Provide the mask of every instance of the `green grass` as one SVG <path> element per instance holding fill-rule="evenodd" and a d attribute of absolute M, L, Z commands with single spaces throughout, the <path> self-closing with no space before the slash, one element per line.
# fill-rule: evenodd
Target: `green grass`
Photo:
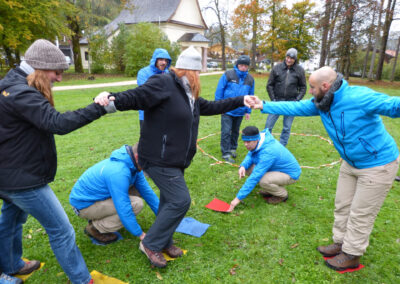
<path fill-rule="evenodd" d="M 341 275 L 326 267 L 322 258 L 315 248 L 331 242 L 335 189 L 339 166 L 317 169 L 303 169 L 300 181 L 288 187 L 290 198 L 286 203 L 275 206 L 268 205 L 257 193 L 259 186 L 230 214 L 217 213 L 203 207 L 215 197 L 230 203 L 245 180 L 237 178 L 237 168 L 227 165 L 209 165 L 215 162 L 198 151 L 191 165 L 185 172 L 186 181 L 191 193 L 192 205 L 187 215 L 205 223 L 211 224 L 207 232 L 200 238 L 177 233 L 173 236 L 177 245 L 188 250 L 187 255 L 168 264 L 166 269 L 152 269 L 147 259 L 138 249 L 139 239 L 122 229 L 123 240 L 105 247 L 92 245 L 88 237 L 82 232 L 86 222 L 75 216 L 68 202 L 69 193 L 76 180 L 88 167 L 109 156 L 110 152 L 124 144 L 134 144 L 139 138 L 138 114 L 135 110 L 108 115 L 70 134 L 56 137 L 58 153 L 58 171 L 55 181 L 50 185 L 57 195 L 65 209 L 76 232 L 76 239 L 90 271 L 95 270 L 130 283 L 146 283 L 159 282 L 157 272 L 165 283 L 361 283 L 398 283 L 400 278 L 400 239 L 399 234 L 400 184 L 395 183 L 380 212 L 370 239 L 370 245 L 361 262 L 367 267 L 355 273 Z M 35 273 L 26 283 L 67 283 L 67 278 L 58 264 L 50 248 L 47 237 L 39 223 L 30 216 L 24 228 L 24 257 L 41 260 L 46 263 L 43 269 Z M 332 145 L 316 137 L 291 136 L 288 147 L 297 158 L 301 165 L 316 166 L 338 160 L 339 156 Z M 62 112 L 86 106 L 103 89 L 89 89 L 81 91 L 61 91 L 55 93 L 56 108 Z M 292 132 L 327 136 L 319 117 L 299 117 L 294 120 Z M 201 117 L 199 138 L 220 131 L 220 116 Z M 212 99 L 220 75 L 201 77 L 203 98 Z M 200 146 L 209 153 L 220 159 L 219 134 L 200 141 Z M 384 117 L 384 124 L 396 141 L 400 141 L 400 120 Z M 147 205 L 137 219 L 144 230 L 148 230 L 155 218 Z M 260 128 L 264 127 L 266 115 L 254 110 L 250 121 L 243 120 L 241 129 L 249 125 L 255 125 Z M 256 76 L 256 94 L 267 100 L 265 88 L 267 77 Z M 379 91 L 399 96 L 398 87 L 379 87 Z M 237 162 L 241 161 L 247 152 L 240 141 Z M 273 131 L 280 133 L 283 124 L 280 118 Z M 107 89 L 111 91 L 125 90 L 126 86 Z M 151 183 L 157 194 L 159 190 Z"/>

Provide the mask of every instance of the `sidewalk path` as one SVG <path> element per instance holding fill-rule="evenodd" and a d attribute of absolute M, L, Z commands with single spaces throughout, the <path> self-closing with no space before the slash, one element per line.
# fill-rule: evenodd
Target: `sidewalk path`
<path fill-rule="evenodd" d="M 61 86 L 53 87 L 52 90 L 55 91 L 74 90 L 79 89 L 98 88 L 102 88 L 118 86 L 122 86 L 133 85 L 137 84 L 137 80 L 132 80 L 130 81 L 113 82 L 109 83 L 91 84 L 82 85 L 66 86 Z M 225 71 L 214 71 L 216 72 L 202 73 L 199 75 L 201 76 L 216 75 L 225 73 L 223 72 Z"/>

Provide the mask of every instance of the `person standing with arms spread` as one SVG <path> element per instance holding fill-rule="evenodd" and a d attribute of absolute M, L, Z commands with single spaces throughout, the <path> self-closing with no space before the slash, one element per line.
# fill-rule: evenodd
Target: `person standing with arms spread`
<path fill-rule="evenodd" d="M 169 73 L 169 69 L 171 62 L 171 58 L 167 50 L 160 48 L 154 49 L 154 52 L 149 65 L 139 70 L 137 77 L 137 85 L 139 86 L 143 84 L 153 75 L 158 74 Z M 144 111 L 139 109 L 139 116 L 140 128 L 142 128 L 144 119 Z"/>
<path fill-rule="evenodd" d="M 28 274 L 39 268 L 40 262 L 36 260 L 26 262 L 22 260 L 22 228 L 27 219 L 28 215 L 32 215 L 45 228 L 52 249 L 60 265 L 72 283 L 93 283 L 84 260 L 75 242 L 75 233 L 61 204 L 48 184 L 53 181 L 56 174 L 57 164 L 57 155 L 54 134 L 64 135 L 89 123 L 107 113 L 103 106 L 93 103 L 84 108 L 60 114 L 54 107 L 53 95 L 51 89 L 53 83 L 61 81 L 63 71 L 69 67 L 62 52 L 52 43 L 43 39 L 38 39 L 28 49 L 20 66 L 8 72 L 6 76 L 0 82 L 0 194 L 5 200 L 1 209 L 0 222 L 0 270 L 9 275 L 20 274 Z"/>
<path fill-rule="evenodd" d="M 246 55 L 241 55 L 237 60 L 234 68 L 225 72 L 220 79 L 215 94 L 215 101 L 238 96 L 249 95 L 254 95 L 254 78 L 249 74 L 248 70 L 250 63 L 250 58 Z M 234 158 L 236 158 L 236 150 L 238 145 L 239 129 L 244 115 L 247 121 L 250 117 L 251 109 L 245 106 L 244 106 L 225 113 L 221 115 L 221 146 L 222 158 L 226 161 L 231 163 L 235 162 Z"/>
<path fill-rule="evenodd" d="M 287 51 L 285 61 L 274 66 L 270 74 L 266 88 L 271 101 L 301 101 L 305 94 L 307 87 L 304 69 L 297 63 L 297 58 L 298 54 L 296 48 L 291 48 Z M 283 127 L 280 138 L 280 143 L 286 147 L 290 137 L 291 127 L 295 116 L 289 116 L 285 115 L 283 118 Z M 279 114 L 269 114 L 267 118 L 265 126 L 271 133 L 274 126 L 279 117 Z"/>
<path fill-rule="evenodd" d="M 336 191 L 333 231 L 333 243 L 326 246 L 318 246 L 318 251 L 325 256 L 335 256 L 325 261 L 327 266 L 336 270 L 341 270 L 358 267 L 360 258 L 365 252 L 369 244 L 369 238 L 377 215 L 392 185 L 399 167 L 399 151 L 394 140 L 387 131 L 380 116 L 383 115 L 394 118 L 400 117 L 400 97 L 391 97 L 368 88 L 359 86 L 350 86 L 340 73 L 336 73 L 331 67 L 325 66 L 312 73 L 309 79 L 310 89 L 313 99 L 297 102 L 256 102 L 254 107 L 262 109 L 263 113 L 299 116 L 319 116 L 330 138 L 333 142 L 343 161 L 340 168 Z"/>
<path fill-rule="evenodd" d="M 177 257 L 183 254 L 182 250 L 173 245 L 173 234 L 190 207 L 191 199 L 184 177 L 184 171 L 190 164 L 196 152 L 196 145 L 199 123 L 201 115 L 217 115 L 245 105 L 250 106 L 254 101 L 248 96 L 241 96 L 219 101 L 208 101 L 200 97 L 200 85 L 201 55 L 192 45 L 180 54 L 175 66 L 169 74 L 152 76 L 146 83 L 136 88 L 119 93 L 112 93 L 102 92 L 94 100 L 102 105 L 114 106 L 119 110 L 143 109 L 146 114 L 146 119 L 141 132 L 138 151 L 140 164 L 160 190 L 160 200 L 158 213 L 155 221 L 138 247 L 148 258 L 152 264 L 158 267 L 165 267 L 167 263 L 162 253 L 164 250 L 170 257 Z"/>

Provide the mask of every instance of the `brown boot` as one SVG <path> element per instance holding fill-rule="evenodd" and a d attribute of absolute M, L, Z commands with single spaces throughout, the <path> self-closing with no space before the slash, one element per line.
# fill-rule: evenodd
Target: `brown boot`
<path fill-rule="evenodd" d="M 284 197 L 270 196 L 272 197 L 269 197 L 266 201 L 267 203 L 275 205 L 280 203 L 282 202 L 286 202 L 288 198 L 288 196 Z"/>
<path fill-rule="evenodd" d="M 26 262 L 25 261 L 25 265 L 16 273 L 11 275 L 13 275 L 17 274 L 21 275 L 25 275 L 29 274 L 38 269 L 39 269 L 40 265 L 40 261 L 34 260 Z"/>
<path fill-rule="evenodd" d="M 261 190 L 260 189 L 259 194 L 264 198 L 269 198 L 273 196 L 273 195 L 265 191 Z"/>
<path fill-rule="evenodd" d="M 114 242 L 118 239 L 118 236 L 116 234 L 110 233 L 100 233 L 94 226 L 90 221 L 89 224 L 85 227 L 84 232 L 91 237 L 99 242 L 104 244 L 108 244 Z"/>
<path fill-rule="evenodd" d="M 341 253 L 333 258 L 326 260 L 325 262 L 328 267 L 339 271 L 345 270 L 351 268 L 355 268 L 359 267 L 360 263 L 359 261 L 361 256 L 357 256 L 345 253 L 346 252 L 341 252 Z"/>
<path fill-rule="evenodd" d="M 176 245 L 173 245 L 168 248 L 163 250 L 166 254 L 172 258 L 176 258 L 182 256 L 183 254 L 182 248 L 181 250 L 180 248 L 175 246 Z"/>
<path fill-rule="evenodd" d="M 330 257 L 335 256 L 341 253 L 342 245 L 343 244 L 337 243 L 333 243 L 333 244 L 326 246 L 321 246 L 317 247 L 317 249 L 322 255 L 326 257 Z"/>
<path fill-rule="evenodd" d="M 167 262 L 162 253 L 160 252 L 156 252 L 149 249 L 143 245 L 142 240 L 139 245 L 139 249 L 145 254 L 150 261 L 152 265 L 156 266 L 157 267 L 162 268 L 166 267 L 167 263 Z"/>

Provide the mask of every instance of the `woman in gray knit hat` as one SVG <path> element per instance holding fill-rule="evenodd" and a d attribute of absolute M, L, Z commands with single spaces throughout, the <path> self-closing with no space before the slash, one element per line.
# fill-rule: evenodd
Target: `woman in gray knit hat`
<path fill-rule="evenodd" d="M 184 171 L 190 164 L 195 154 L 200 115 L 213 115 L 220 114 L 250 103 L 249 96 L 243 96 L 217 101 L 208 101 L 200 97 L 200 86 L 199 73 L 202 68 L 201 55 L 194 47 L 189 47 L 181 53 L 176 63 L 175 68 L 171 68 L 169 74 L 154 75 L 144 84 L 136 88 L 119 93 L 101 93 L 94 101 L 107 106 L 110 99 L 118 110 L 145 109 L 145 117 L 141 132 L 138 151 L 139 155 L 139 163 L 152 179 L 160 191 L 160 202 L 156 220 L 140 243 L 139 248 L 148 258 L 152 264 L 158 267 L 166 267 L 166 261 L 162 253 L 163 251 L 172 257 L 182 256 L 182 250 L 173 245 L 173 234 L 189 209 L 191 202 L 189 192 L 184 177 Z"/>
<path fill-rule="evenodd" d="M 84 108 L 75 111 L 60 113 L 54 108 L 54 103 L 51 87 L 53 83 L 61 81 L 63 71 L 68 68 L 64 55 L 56 46 L 47 40 L 38 39 L 28 49 L 20 66 L 8 72 L 4 79 L 0 80 L 0 111 L 1 115 L 0 126 L 0 195 L 4 197 L 2 212 L 0 216 L 0 270 L 9 275 L 18 274 L 28 274 L 39 268 L 41 262 L 34 260 L 28 262 L 22 261 L 22 228 L 29 214 L 38 220 L 45 229 L 49 239 L 51 247 L 59 263 L 72 283 L 93 283 L 84 260 L 75 242 L 75 233 L 62 206 L 48 184 L 54 180 L 57 166 L 57 158 L 54 134 L 66 134 L 99 118 L 106 113 L 105 108 L 97 104 L 93 103 Z"/>

